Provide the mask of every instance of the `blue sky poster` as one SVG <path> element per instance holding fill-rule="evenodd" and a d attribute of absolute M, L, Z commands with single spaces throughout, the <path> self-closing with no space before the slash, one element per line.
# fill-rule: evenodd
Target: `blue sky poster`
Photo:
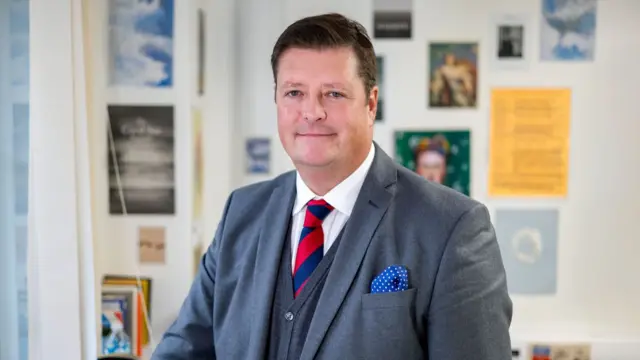
<path fill-rule="evenodd" d="M 541 29 L 541 59 L 548 61 L 590 61 L 594 60 L 596 28 L 597 0 L 542 0 Z"/>
<path fill-rule="evenodd" d="M 110 84 L 115 86 L 158 87 L 171 87 L 173 83 L 173 47 L 174 25 L 174 0 L 110 0 L 109 18 Z"/>

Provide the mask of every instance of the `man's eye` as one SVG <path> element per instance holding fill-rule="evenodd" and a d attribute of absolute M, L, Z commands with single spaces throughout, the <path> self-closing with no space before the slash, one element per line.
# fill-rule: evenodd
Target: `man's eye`
<path fill-rule="evenodd" d="M 300 95 L 300 91 L 296 90 L 291 90 L 293 91 L 288 91 L 285 95 L 285 96 L 294 97 L 298 96 Z"/>
<path fill-rule="evenodd" d="M 342 94 L 338 92 L 332 91 L 334 92 L 330 92 L 327 94 L 331 97 L 339 98 L 344 97 L 343 94 Z"/>

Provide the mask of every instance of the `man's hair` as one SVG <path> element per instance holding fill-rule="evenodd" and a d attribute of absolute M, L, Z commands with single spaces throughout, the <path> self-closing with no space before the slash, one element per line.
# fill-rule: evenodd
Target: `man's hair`
<path fill-rule="evenodd" d="M 363 82 L 367 97 L 377 82 L 377 68 L 375 51 L 365 28 L 358 22 L 336 13 L 329 13 L 303 18 L 295 22 L 285 29 L 276 42 L 271 55 L 271 63 L 274 80 L 277 83 L 277 76 L 279 60 L 284 52 L 291 48 L 310 49 L 319 50 L 348 47 L 354 51 L 358 62 L 358 73 Z"/>

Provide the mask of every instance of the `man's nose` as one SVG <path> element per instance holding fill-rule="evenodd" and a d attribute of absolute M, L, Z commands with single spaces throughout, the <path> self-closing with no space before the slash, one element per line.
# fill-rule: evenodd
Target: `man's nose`
<path fill-rule="evenodd" d="M 302 114 L 304 119 L 309 122 L 313 122 L 321 120 L 326 118 L 326 112 L 322 103 L 322 97 L 309 96 L 305 98 L 303 108 Z"/>

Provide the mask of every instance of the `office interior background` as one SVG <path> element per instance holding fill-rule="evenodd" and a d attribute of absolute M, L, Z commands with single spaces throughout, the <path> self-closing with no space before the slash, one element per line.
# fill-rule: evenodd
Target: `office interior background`
<path fill-rule="evenodd" d="M 640 81 L 640 0 L 448 0 L 381 1 L 377 0 L 217 0 L 0 0 L 0 360 L 94 359 L 115 344 L 103 332 L 104 322 L 130 335 L 129 351 L 145 359 L 176 316 L 189 288 L 200 256 L 210 243 L 228 194 L 234 189 L 294 169 L 279 143 L 269 57 L 275 40 L 288 24 L 305 16 L 336 10 L 365 24 L 380 59 L 382 112 L 375 126 L 375 141 L 389 154 L 402 161 L 400 148 L 440 134 L 448 138 L 453 186 L 489 206 L 498 233 L 515 308 L 511 332 L 517 359 L 529 359 L 537 349 L 560 345 L 587 347 L 592 360 L 640 359 L 640 243 L 636 232 L 640 207 L 640 153 L 637 85 Z M 474 87 L 471 95 L 443 97 L 435 84 L 446 52 L 455 53 Z M 373 29 L 391 9 L 408 12 L 408 30 L 381 26 L 377 37 Z M 520 173 L 503 163 L 520 160 L 520 167 L 537 171 Z M 514 142 L 533 139 L 524 156 Z M 549 171 L 554 174 L 539 184 L 530 182 Z M 511 39 L 509 50 L 500 46 Z"/>

